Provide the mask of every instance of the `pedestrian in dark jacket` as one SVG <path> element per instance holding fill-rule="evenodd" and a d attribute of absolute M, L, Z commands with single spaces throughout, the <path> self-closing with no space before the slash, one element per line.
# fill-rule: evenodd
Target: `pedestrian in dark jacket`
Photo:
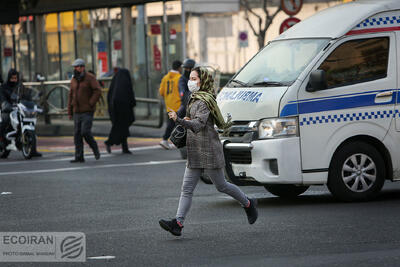
<path fill-rule="evenodd" d="M 178 209 L 175 219 L 171 220 L 160 220 L 159 223 L 163 229 L 170 232 L 174 235 L 180 236 L 185 218 L 190 208 L 192 200 L 193 192 L 202 173 L 206 171 L 218 191 L 228 194 L 239 202 L 245 210 L 250 224 L 254 223 L 258 216 L 256 207 L 257 203 L 256 199 L 249 199 L 237 186 L 225 181 L 224 170 L 223 170 L 225 163 L 222 145 L 213 124 L 222 129 L 230 128 L 230 123 L 225 122 L 217 105 L 213 88 L 213 78 L 206 68 L 201 68 L 197 67 L 191 72 L 188 87 L 192 94 L 191 98 L 188 105 L 189 117 L 179 118 L 175 112 L 169 112 L 169 117 L 177 123 L 183 125 L 187 130 L 187 138 L 186 142 L 188 154 L 186 166 Z"/>
<path fill-rule="evenodd" d="M 187 59 L 182 63 L 183 73 L 179 80 L 179 91 L 181 98 L 181 105 L 178 111 L 177 112 L 178 116 L 182 118 L 186 116 L 186 107 L 190 98 L 191 93 L 190 92 L 188 88 L 188 83 L 190 74 L 196 63 L 193 59 Z"/>
<path fill-rule="evenodd" d="M 129 128 L 135 119 L 133 108 L 136 106 L 136 102 L 131 77 L 129 71 L 120 67 L 112 79 L 107 97 L 109 114 L 112 125 L 111 131 L 108 138 L 105 142 L 106 148 L 108 153 L 111 153 L 111 145 L 122 145 L 122 152 L 130 154 L 127 141 L 128 136 L 130 135 Z"/>
<path fill-rule="evenodd" d="M 68 100 L 68 114 L 70 119 L 74 118 L 74 132 L 75 154 L 75 159 L 70 161 L 71 163 L 84 162 L 84 155 L 83 138 L 86 141 L 93 151 L 93 153 L 97 161 L 100 157 L 98 146 L 92 135 L 91 131 L 96 104 L 101 95 L 101 88 L 94 75 L 85 71 L 85 62 L 81 59 L 76 59 L 72 65 L 74 68 L 74 74 L 71 80 L 70 89 Z"/>

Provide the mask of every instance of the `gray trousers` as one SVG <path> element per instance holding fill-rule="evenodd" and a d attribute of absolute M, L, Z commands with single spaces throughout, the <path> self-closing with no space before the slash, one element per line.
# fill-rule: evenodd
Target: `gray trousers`
<path fill-rule="evenodd" d="M 75 158 L 80 159 L 84 158 L 84 150 L 83 137 L 85 140 L 93 151 L 93 152 L 98 151 L 98 147 L 96 142 L 93 137 L 91 131 L 93 120 L 93 112 L 87 112 L 83 113 L 74 113 L 74 132 L 75 154 Z"/>
<path fill-rule="evenodd" d="M 176 216 L 176 219 L 183 224 L 185 218 L 191 206 L 193 193 L 203 171 L 210 176 L 213 183 L 218 191 L 229 195 L 239 202 L 243 207 L 247 206 L 249 201 L 245 194 L 239 189 L 239 187 L 230 183 L 226 182 L 223 169 L 192 169 L 186 167 L 184 175 L 179 204 Z"/>

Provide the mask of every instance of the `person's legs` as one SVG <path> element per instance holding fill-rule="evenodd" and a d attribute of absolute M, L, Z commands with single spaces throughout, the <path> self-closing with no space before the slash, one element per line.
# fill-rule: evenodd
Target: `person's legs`
<path fill-rule="evenodd" d="M 83 150 L 83 139 L 81 133 L 81 114 L 76 113 L 76 114 L 73 115 L 74 121 L 74 134 L 75 154 L 75 161 L 73 162 L 83 161 L 84 157 Z"/>
<path fill-rule="evenodd" d="M 92 135 L 91 131 L 93 119 L 93 113 L 88 113 L 90 112 L 82 114 L 82 135 L 90 147 L 92 149 L 95 156 L 96 160 L 100 158 L 100 155 L 97 143 Z"/>
<path fill-rule="evenodd" d="M 168 140 L 170 136 L 172 131 L 173 131 L 175 124 L 175 122 L 171 119 L 167 118 L 167 128 L 166 126 L 165 132 L 162 138 L 164 139 L 160 142 L 160 144 L 161 146 L 166 149 L 170 149 L 170 144 L 169 146 Z"/>
<path fill-rule="evenodd" d="M 177 221 L 183 224 L 184 221 L 187 214 L 188 213 L 191 206 L 192 200 L 193 192 L 199 180 L 200 176 L 202 172 L 202 169 L 191 169 L 186 167 L 184 175 L 183 182 L 181 189 L 181 194 L 177 211 L 176 217 Z"/>
<path fill-rule="evenodd" d="M 7 128 L 10 123 L 10 116 L 9 118 L 10 113 L 2 112 L 1 115 L 0 132 L 0 136 L 1 138 L 5 138 Z"/>
<path fill-rule="evenodd" d="M 167 125 L 163 138 L 165 140 L 169 139 L 170 136 L 173 129 L 174 129 L 175 123 L 172 119 L 168 119 L 167 121 Z"/>
<path fill-rule="evenodd" d="M 36 135 L 36 140 L 34 148 L 33 146 L 32 157 L 42 157 L 42 154 L 37 151 L 37 137 Z"/>
<path fill-rule="evenodd" d="M 248 199 L 241 189 L 237 186 L 226 181 L 224 175 L 224 171 L 221 167 L 221 169 L 205 169 L 206 174 L 208 174 L 216 188 L 219 192 L 222 192 L 229 195 L 236 200 L 244 207 L 248 206 L 249 201 Z"/>
<path fill-rule="evenodd" d="M 122 141 L 121 140 L 122 149 L 122 153 L 129 154 L 133 153 L 132 152 L 131 153 L 128 146 L 127 137 L 124 137 Z"/>
<path fill-rule="evenodd" d="M 224 171 L 221 167 L 221 169 L 205 169 L 206 172 L 210 177 L 213 183 L 219 192 L 225 193 L 229 195 L 239 202 L 245 210 L 248 220 L 249 224 L 254 224 L 258 217 L 257 204 L 257 200 L 248 198 L 239 188 L 239 187 L 233 184 L 226 182 L 224 175 Z"/>

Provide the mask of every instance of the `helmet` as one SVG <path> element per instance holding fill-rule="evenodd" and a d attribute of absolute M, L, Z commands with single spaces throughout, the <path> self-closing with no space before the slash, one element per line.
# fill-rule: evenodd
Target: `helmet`
<path fill-rule="evenodd" d="M 195 66 L 196 62 L 192 59 L 187 59 L 185 60 L 184 61 L 182 67 L 185 68 L 189 68 L 191 69 Z"/>

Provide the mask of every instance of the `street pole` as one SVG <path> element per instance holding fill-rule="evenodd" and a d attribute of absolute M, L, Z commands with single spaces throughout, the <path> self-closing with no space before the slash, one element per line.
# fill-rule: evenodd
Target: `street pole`
<path fill-rule="evenodd" d="M 62 49 L 61 32 L 61 26 L 60 13 L 57 13 L 57 19 L 58 31 L 58 35 L 59 53 L 59 79 L 62 80 Z"/>
<path fill-rule="evenodd" d="M 181 0 L 181 24 L 182 30 L 182 60 L 185 60 L 186 58 L 186 24 L 185 11 L 184 0 Z"/>
<path fill-rule="evenodd" d="M 74 43 L 74 51 L 75 49 L 74 53 L 75 59 L 78 58 L 78 48 L 77 31 L 77 26 L 76 11 L 73 11 L 73 27 Z"/>
<path fill-rule="evenodd" d="M 31 81 L 32 79 L 32 69 L 31 52 L 31 37 L 30 39 L 31 33 L 31 28 L 29 16 L 27 16 L 26 24 L 27 30 L 27 36 L 28 54 L 28 72 L 29 72 L 28 76 L 28 80 Z"/>
<path fill-rule="evenodd" d="M 111 15 L 109 7 L 107 10 L 108 18 L 108 28 L 107 26 L 108 34 L 108 66 L 109 70 L 107 71 L 111 71 L 112 69 L 112 35 L 111 37 L 112 32 L 111 30 L 112 26 Z"/>
<path fill-rule="evenodd" d="M 169 49 L 168 45 L 169 37 L 168 24 L 168 20 L 166 12 L 166 2 L 167 1 L 163 0 L 163 37 L 164 49 L 163 47 L 164 53 L 164 58 L 163 63 L 164 61 L 164 68 L 166 74 L 168 72 L 169 60 Z"/>

